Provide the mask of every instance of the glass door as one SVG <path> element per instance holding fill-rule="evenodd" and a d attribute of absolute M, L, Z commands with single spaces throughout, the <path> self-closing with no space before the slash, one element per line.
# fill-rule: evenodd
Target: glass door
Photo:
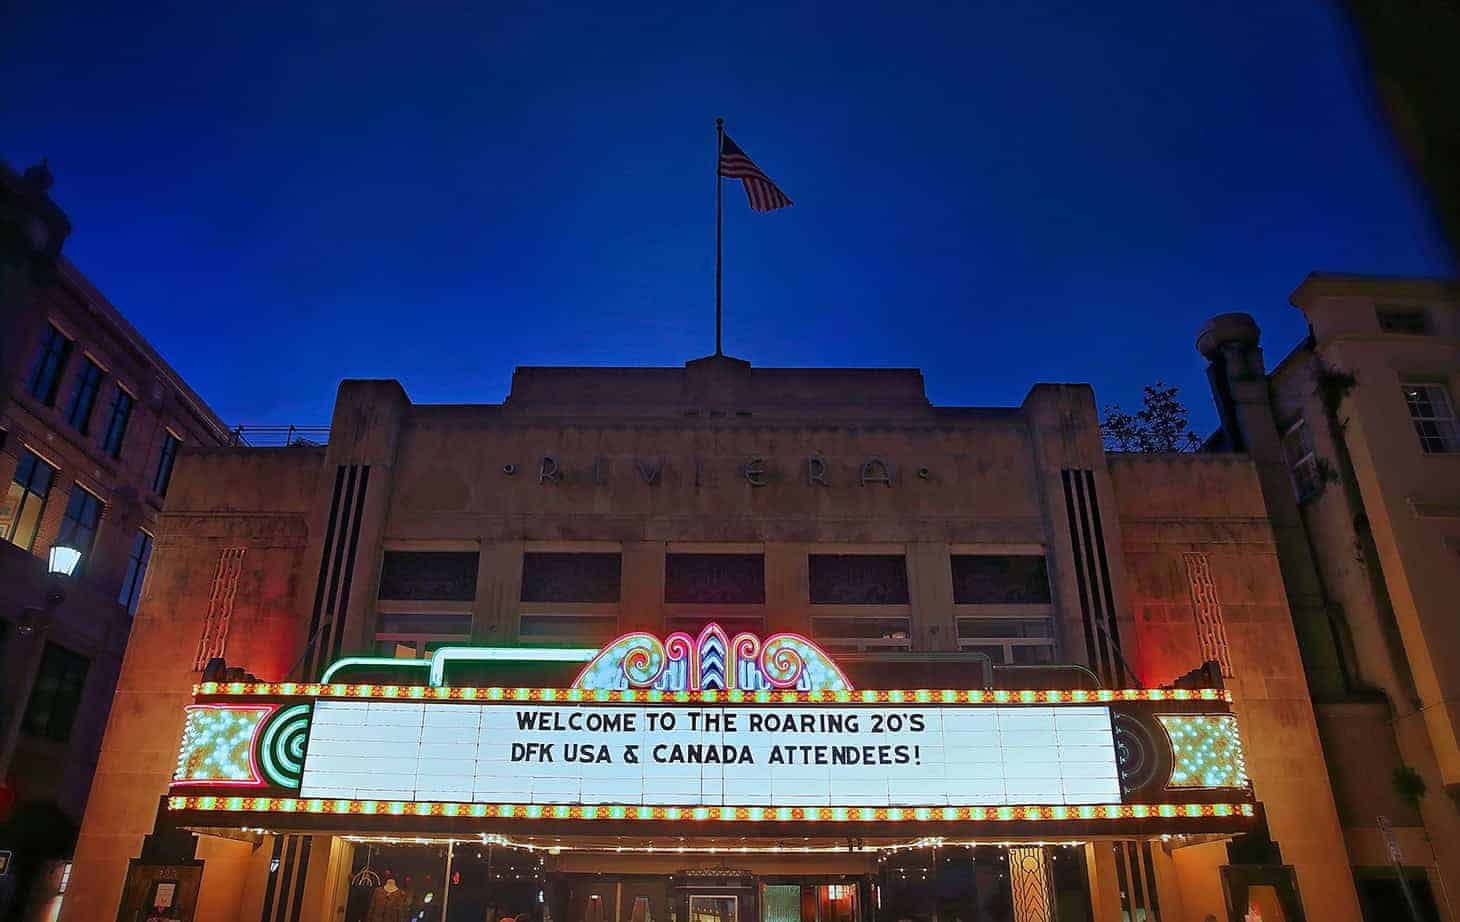
<path fill-rule="evenodd" d="M 689 900 L 689 922 L 738 922 L 738 897 L 731 895 L 690 895 Z"/>

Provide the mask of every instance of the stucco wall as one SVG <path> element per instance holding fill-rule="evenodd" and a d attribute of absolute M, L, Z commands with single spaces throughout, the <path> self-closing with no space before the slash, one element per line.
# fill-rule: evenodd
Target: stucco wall
<path fill-rule="evenodd" d="M 864 431 L 810 427 L 673 429 L 658 427 L 474 425 L 455 419 L 437 422 L 430 407 L 414 413 L 403 431 L 397 467 L 398 483 L 387 527 L 390 537 L 479 537 L 541 540 L 870 541 L 931 539 L 950 541 L 1042 539 L 1041 511 L 1032 470 L 1026 426 L 1018 419 L 945 429 L 877 427 Z M 895 484 L 860 483 L 861 466 L 876 457 L 891 465 Z M 824 461 L 826 485 L 807 483 L 808 457 Z M 539 481 L 544 456 L 552 456 L 563 473 L 560 480 Z M 764 486 L 752 486 L 744 470 L 756 458 Z M 508 463 L 517 466 L 516 475 L 502 472 Z M 657 482 L 646 481 L 657 468 Z"/>
<path fill-rule="evenodd" d="M 1446 606 L 1460 588 L 1455 549 L 1460 547 L 1460 510 L 1448 470 L 1458 463 L 1454 457 L 1423 454 L 1408 421 L 1399 383 L 1410 376 L 1440 382 L 1455 365 L 1453 339 L 1460 313 L 1431 297 L 1415 298 L 1413 292 L 1385 296 L 1384 302 L 1429 307 L 1435 336 L 1383 335 L 1370 292 L 1363 296 L 1314 299 L 1305 305 L 1319 339 L 1298 348 L 1272 371 L 1270 392 L 1279 429 L 1304 419 L 1312 438 L 1315 456 L 1332 474 L 1299 505 L 1323 584 L 1343 630 L 1353 686 L 1345 699 L 1318 702 L 1320 726 L 1354 866 L 1384 867 L 1390 861 L 1375 822 L 1378 816 L 1389 818 L 1408 865 L 1426 866 L 1434 893 L 1444 895 L 1444 881 L 1460 878 L 1460 817 L 1444 790 L 1447 778 L 1436 755 L 1435 739 L 1443 746 L 1450 733 L 1444 707 L 1433 707 L 1437 671 L 1442 677 L 1451 673 L 1457 633 L 1453 617 L 1425 615 L 1423 607 Z M 1354 375 L 1354 388 L 1332 415 L 1320 397 L 1320 375 L 1326 366 Z M 1401 765 L 1418 772 L 1429 792 L 1416 808 L 1396 795 L 1393 779 Z M 1417 580 L 1430 600 L 1402 591 L 1400 612 L 1392 605 L 1389 584 L 1409 586 Z M 1425 696 L 1417 686 L 1411 655 L 1429 678 Z M 1399 553 L 1400 541 L 1413 543 L 1417 551 Z M 1439 508 L 1441 515 L 1418 515 Z"/>
<path fill-rule="evenodd" d="M 0 617 L 4 617 L 7 637 L 0 663 L 0 739 L 9 745 L 8 782 L 16 790 L 19 801 L 52 801 L 79 824 L 84 808 L 126 639 L 126 621 L 113 598 L 80 581 L 49 579 L 44 564 L 19 548 L 0 541 Z M 25 734 L 21 728 L 46 646 L 53 643 L 87 658 L 89 663 L 79 706 L 68 739 L 61 742 Z M 17 626 L 26 609 L 42 607 L 48 592 L 58 587 L 65 592 L 65 600 L 47 615 L 35 616 L 35 630 L 28 636 L 20 633 Z"/>
<path fill-rule="evenodd" d="M 295 612 L 308 536 L 307 522 L 319 472 L 320 451 L 296 448 L 194 452 L 180 459 L 114 700 L 89 805 L 77 847 L 71 889 L 61 918 L 88 922 L 114 915 L 128 860 L 137 855 L 174 771 L 184 712 L 199 674 L 193 667 L 206 618 L 222 611 L 211 605 L 222 550 L 244 547 L 244 561 L 232 599 L 225 651 L 227 660 L 267 679 L 282 678 L 302 640 Z"/>
<path fill-rule="evenodd" d="M 1331 789 L 1256 471 L 1243 455 L 1112 455 L 1109 462 L 1121 519 L 1130 596 L 1140 636 L 1142 678 L 1150 685 L 1165 682 L 1201 664 L 1192 586 L 1183 553 L 1205 554 L 1219 603 L 1233 674 L 1228 677 L 1256 795 L 1266 805 L 1272 837 L 1280 844 L 1285 860 L 1295 866 L 1307 912 L 1312 919 L 1357 920 L 1359 911 Z"/>

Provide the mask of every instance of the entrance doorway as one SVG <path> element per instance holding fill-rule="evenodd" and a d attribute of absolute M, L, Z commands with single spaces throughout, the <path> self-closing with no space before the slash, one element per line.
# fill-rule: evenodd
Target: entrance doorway
<path fill-rule="evenodd" d="M 688 922 L 739 922 L 739 898 L 734 895 L 690 895 L 689 900 Z"/>
<path fill-rule="evenodd" d="M 385 905 L 402 909 L 410 922 L 543 922 L 546 893 L 542 858 L 536 854 L 484 843 L 462 842 L 385 842 L 361 841 L 355 843 L 344 922 L 368 922 L 373 908 Z M 611 915 L 597 922 L 613 922 Z"/>
<path fill-rule="evenodd" d="M 482 840 L 382 840 L 346 836 L 354 846 L 344 922 L 369 922 L 371 905 L 390 899 L 405 903 L 410 922 L 1008 922 L 1057 914 L 1061 922 L 1089 922 L 1092 917 L 1084 843 L 1007 845 L 922 843 L 891 847 L 879 853 L 864 851 L 828 854 L 811 845 L 781 843 L 786 855 L 772 860 L 751 853 L 745 860 L 749 867 L 703 866 L 686 867 L 611 840 L 591 843 L 598 853 L 553 839 L 544 844 L 488 841 Z M 388 880 L 406 896 L 381 896 Z"/>

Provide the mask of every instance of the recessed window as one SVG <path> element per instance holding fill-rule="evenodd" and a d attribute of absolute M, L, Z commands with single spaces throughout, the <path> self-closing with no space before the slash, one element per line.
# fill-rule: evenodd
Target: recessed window
<path fill-rule="evenodd" d="M 620 597 L 621 559 L 618 553 L 531 553 L 524 553 L 521 595 L 521 601 L 536 603 L 617 603 Z"/>
<path fill-rule="evenodd" d="M 1300 418 L 1284 432 L 1282 443 L 1285 458 L 1289 468 L 1295 493 L 1299 501 L 1317 493 L 1321 485 L 1318 463 L 1314 450 L 1311 432 L 1304 419 Z"/>
<path fill-rule="evenodd" d="M 1047 617 L 1026 618 L 1020 617 L 993 617 L 974 616 L 957 618 L 959 650 L 986 654 L 995 665 L 1040 665 L 1055 662 L 1055 646 L 1052 619 Z"/>
<path fill-rule="evenodd" d="M 816 615 L 811 618 L 812 636 L 821 646 L 831 649 L 866 651 L 884 650 L 899 651 L 910 651 L 913 647 L 911 618 L 902 616 L 884 617 L 849 616 L 828 616 Z"/>
<path fill-rule="evenodd" d="M 67 421 L 71 426 L 84 434 L 88 432 L 92 413 L 104 375 L 102 369 L 88 357 L 83 357 L 82 364 L 67 410 Z"/>
<path fill-rule="evenodd" d="M 670 554 L 666 555 L 665 586 L 665 601 L 669 603 L 727 604 L 764 604 L 765 598 L 764 557 L 759 554 Z"/>
<path fill-rule="evenodd" d="M 379 632 L 383 634 L 404 635 L 425 635 L 451 638 L 453 637 L 468 638 L 471 632 L 472 617 L 470 613 L 386 613 L 381 615 Z"/>
<path fill-rule="evenodd" d="M 1413 335 L 1428 335 L 1431 331 L 1428 311 L 1423 308 L 1380 306 L 1375 309 L 1382 332 Z"/>
<path fill-rule="evenodd" d="M 1050 604 L 1051 598 L 1045 557 L 1041 555 L 952 555 L 951 562 L 955 604 Z"/>
<path fill-rule="evenodd" d="M 431 657 L 436 651 L 445 646 L 459 646 L 469 641 L 465 639 L 438 639 L 434 640 L 412 639 L 382 639 L 378 637 L 375 648 L 375 655 L 400 659 L 423 659 Z"/>
<path fill-rule="evenodd" d="M 810 601 L 814 604 L 862 604 L 893 605 L 908 604 L 909 597 L 905 557 L 901 555 L 830 555 L 812 554 L 809 558 Z"/>
<path fill-rule="evenodd" d="M 104 505 L 100 499 L 78 485 L 73 484 L 55 544 L 70 546 L 81 552 L 81 558 L 75 570 L 78 574 L 84 570 L 88 563 L 94 545 L 96 533 Z"/>
<path fill-rule="evenodd" d="M 108 418 L 108 423 L 102 439 L 102 450 L 114 458 L 120 458 L 122 448 L 134 403 L 132 396 L 122 388 L 118 387 L 111 403 Z"/>
<path fill-rule="evenodd" d="M 431 552 L 403 551 L 385 551 L 383 559 L 379 595 L 381 600 L 470 602 L 475 601 L 479 555 L 476 551 L 460 552 L 453 551 Z"/>
<path fill-rule="evenodd" d="M 740 634 L 745 632 L 763 637 L 766 633 L 764 616 L 757 614 L 753 615 L 716 613 L 712 614 L 678 615 L 670 616 L 665 623 L 668 633 L 681 632 L 696 638 L 711 623 L 717 623 L 730 639 Z"/>
<path fill-rule="evenodd" d="M 23 451 L 12 482 L 0 507 L 0 535 L 12 543 L 28 551 L 32 549 L 56 470 L 29 451 Z"/>
<path fill-rule="evenodd" d="M 27 389 L 31 396 L 49 406 L 54 404 L 60 380 L 73 345 L 72 341 L 51 324 L 48 329 L 32 367 L 27 384 Z"/>
<path fill-rule="evenodd" d="M 1460 437 L 1452 404 L 1444 386 L 1432 383 L 1407 383 L 1402 386 L 1412 423 L 1425 453 L 1448 453 L 1460 451 Z"/>
<path fill-rule="evenodd" d="M 118 600 L 127 610 L 129 615 L 135 615 L 140 598 L 140 592 L 153 548 L 153 539 L 147 532 L 139 530 L 136 534 L 130 550 L 126 571 Z"/>
<path fill-rule="evenodd" d="M 472 616 L 470 612 L 392 612 L 382 612 L 376 634 L 376 649 L 379 654 L 399 658 L 417 658 L 427 656 L 442 646 L 459 645 L 470 643 Z"/>
<path fill-rule="evenodd" d="M 22 729 L 28 734 L 62 742 L 69 739 L 80 703 L 90 662 L 84 657 L 56 644 L 47 642 L 38 673 L 22 723 Z"/>
<path fill-rule="evenodd" d="M 519 617 L 519 640 L 525 644 L 583 645 L 588 646 L 603 645 L 620 635 L 618 611 L 576 611 L 572 612 L 522 612 Z"/>
<path fill-rule="evenodd" d="M 172 474 L 180 441 L 177 437 L 170 432 L 165 432 L 163 438 L 158 464 L 155 472 L 152 486 L 153 492 L 159 496 L 165 496 Z"/>

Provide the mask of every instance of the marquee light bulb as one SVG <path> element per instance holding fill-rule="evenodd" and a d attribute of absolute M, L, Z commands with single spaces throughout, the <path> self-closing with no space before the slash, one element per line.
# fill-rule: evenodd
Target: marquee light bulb
<path fill-rule="evenodd" d="M 1223 689 L 1104 689 L 1092 691 L 1059 689 L 1027 690 L 948 689 L 936 690 L 847 690 L 724 692 L 713 690 L 677 692 L 668 694 L 657 690 L 472 687 L 468 686 L 436 687 L 360 684 L 232 683 L 226 685 L 211 682 L 194 685 L 195 697 L 280 697 L 370 699 L 430 698 L 436 700 L 594 701 L 612 703 L 714 703 L 735 702 L 809 704 L 863 703 L 868 704 L 895 703 L 935 699 L 944 704 L 1077 704 L 1119 701 L 1195 701 L 1232 703 L 1231 691 Z"/>

